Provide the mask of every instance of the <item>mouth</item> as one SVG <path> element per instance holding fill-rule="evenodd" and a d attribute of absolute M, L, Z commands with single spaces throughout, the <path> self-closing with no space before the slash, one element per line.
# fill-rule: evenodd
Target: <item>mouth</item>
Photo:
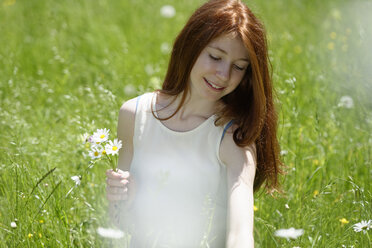
<path fill-rule="evenodd" d="M 223 91 L 221 90 L 225 89 L 225 87 L 221 87 L 211 82 L 204 78 L 203 78 L 207 85 L 211 88 L 216 91 Z"/>

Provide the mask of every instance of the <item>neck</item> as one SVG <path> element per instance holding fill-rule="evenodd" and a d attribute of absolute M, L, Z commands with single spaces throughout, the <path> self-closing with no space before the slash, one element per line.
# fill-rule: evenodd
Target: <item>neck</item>
<path fill-rule="evenodd" d="M 217 112 L 217 108 L 219 104 L 218 102 L 214 102 L 210 101 L 209 100 L 194 96 L 189 92 L 186 97 L 185 101 L 179 112 L 180 112 L 180 117 L 182 118 L 183 117 L 187 118 L 189 116 L 198 116 L 206 118 L 210 118 L 209 117 Z M 181 100 L 182 96 L 185 92 L 176 97 L 175 106 L 178 106 Z"/>
<path fill-rule="evenodd" d="M 221 105 L 217 102 L 212 102 L 202 98 L 193 96 L 191 93 L 188 93 L 184 102 L 180 109 L 175 116 L 176 118 L 181 119 L 186 119 L 191 116 L 196 116 L 200 117 L 207 118 L 216 113 L 219 105 Z M 167 108 L 169 112 L 174 112 L 177 108 L 181 101 L 184 92 L 177 96 L 172 104 Z M 173 96 L 172 98 L 167 96 L 163 98 L 163 101 L 160 101 L 159 104 L 161 108 L 166 106 L 173 100 Z"/>

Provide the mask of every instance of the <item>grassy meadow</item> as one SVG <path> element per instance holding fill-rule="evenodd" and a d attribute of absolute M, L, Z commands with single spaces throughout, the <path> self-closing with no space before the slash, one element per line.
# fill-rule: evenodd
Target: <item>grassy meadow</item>
<path fill-rule="evenodd" d="M 88 169 L 89 157 L 82 156 L 86 151 L 81 135 L 94 132 L 98 128 L 110 128 L 111 138 L 115 137 L 118 110 L 124 101 L 147 91 L 159 88 L 166 71 L 172 42 L 190 15 L 203 1 L 199 0 L 70 0 L 58 1 L 36 0 L 0 0 L 0 247 L 110 247 L 116 242 L 99 236 L 96 231 L 98 227 L 109 227 L 105 194 L 105 172 L 107 165 L 99 163 Z M 278 131 L 286 175 L 281 177 L 283 194 L 269 195 L 259 191 L 255 196 L 255 247 L 371 247 L 372 231 L 354 232 L 353 225 L 364 220 L 372 219 L 372 78 L 372 1 L 314 0 L 276 0 L 264 1 L 245 1 L 266 25 L 280 120 Z M 274 236 L 275 230 L 290 227 L 304 230 L 304 234 L 296 239 L 285 239 Z M 173 18 L 162 17 L 159 9 L 166 4 L 172 5 L 177 12 Z M 71 176 L 82 175 L 81 184 L 76 186 Z"/>

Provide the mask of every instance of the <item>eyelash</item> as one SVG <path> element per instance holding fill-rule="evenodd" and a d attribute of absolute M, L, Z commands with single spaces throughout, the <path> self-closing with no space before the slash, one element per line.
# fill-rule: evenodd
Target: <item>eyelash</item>
<path fill-rule="evenodd" d="M 213 56 L 214 55 L 209 54 L 209 56 L 212 60 L 217 61 L 219 61 L 221 58 Z M 235 68 L 240 71 L 243 71 L 245 69 L 236 65 L 234 65 L 234 69 Z"/>
<path fill-rule="evenodd" d="M 214 55 L 209 54 L 209 57 L 214 60 L 217 61 L 221 59 L 218 57 L 212 56 Z"/>
<path fill-rule="evenodd" d="M 236 65 L 234 65 L 237 70 L 242 71 L 245 69 Z"/>

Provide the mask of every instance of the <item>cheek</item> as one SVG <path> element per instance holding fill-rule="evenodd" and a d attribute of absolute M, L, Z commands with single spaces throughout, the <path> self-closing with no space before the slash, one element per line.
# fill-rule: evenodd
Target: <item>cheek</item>
<path fill-rule="evenodd" d="M 241 74 L 239 73 L 238 75 L 234 75 L 232 82 L 232 87 L 235 89 L 240 83 L 243 79 L 244 75 L 245 74 Z"/>
<path fill-rule="evenodd" d="M 196 67 L 196 70 L 202 72 L 209 71 L 213 69 L 213 63 L 207 58 L 209 57 L 203 54 L 196 60 L 194 67 Z"/>

